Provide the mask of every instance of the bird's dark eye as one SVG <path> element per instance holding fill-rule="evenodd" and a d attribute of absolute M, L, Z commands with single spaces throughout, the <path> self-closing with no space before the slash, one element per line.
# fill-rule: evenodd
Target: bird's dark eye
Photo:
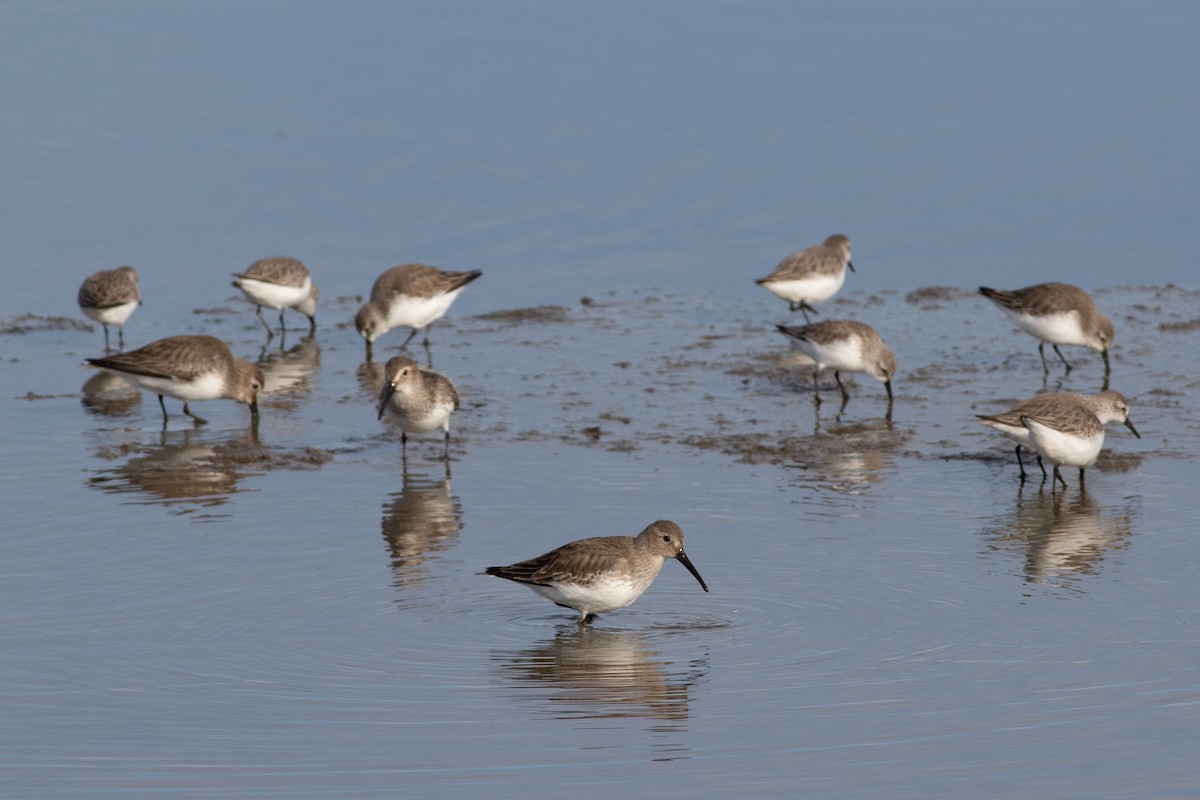
<path fill-rule="evenodd" d="M 664 542 L 669 542 L 671 541 L 671 537 L 669 535 L 665 535 L 662 537 Z"/>

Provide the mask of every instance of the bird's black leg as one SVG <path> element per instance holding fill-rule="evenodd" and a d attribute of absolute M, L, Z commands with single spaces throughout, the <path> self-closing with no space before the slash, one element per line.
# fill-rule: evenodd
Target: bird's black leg
<path fill-rule="evenodd" d="M 1061 353 L 1059 349 L 1057 344 L 1053 344 L 1053 349 L 1065 366 L 1065 371 L 1068 376 L 1072 368 L 1070 364 Z"/>
<path fill-rule="evenodd" d="M 274 337 L 274 333 L 269 324 L 262 315 L 261 304 L 256 307 L 256 313 L 260 321 L 264 326 L 268 334 L 268 340 Z"/>

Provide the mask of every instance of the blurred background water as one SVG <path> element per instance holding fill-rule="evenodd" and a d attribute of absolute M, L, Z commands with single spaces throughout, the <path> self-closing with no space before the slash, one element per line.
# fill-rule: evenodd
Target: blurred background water
<path fill-rule="evenodd" d="M 31 3 L 1 6 L 0 240 L 5 522 L 0 538 L 0 773 L 12 797 L 521 796 L 555 790 L 576 795 L 904 797 L 1185 797 L 1200 794 L 1194 526 L 1197 422 L 1196 104 L 1186 101 L 1200 67 L 1194 4 L 866 2 L 510 3 Z M 1013 288 L 1053 278 L 1087 287 L 1117 326 L 1113 385 L 1130 396 L 1141 442 L 1115 428 L 1085 493 L 1018 486 L 1010 446 L 973 422 L 1044 387 L 1033 343 L 972 291 L 981 283 Z M 401 459 L 395 430 L 374 421 L 375 374 L 349 321 L 379 271 L 406 260 L 484 272 L 433 330 L 430 357 L 464 395 L 448 466 L 428 441 Z M 210 426 L 161 425 L 156 402 L 81 368 L 103 346 L 100 331 L 70 324 L 81 279 L 124 263 L 139 268 L 144 302 L 125 329 L 131 347 L 174 333 L 214 333 L 270 372 L 260 427 L 232 402 L 204 404 Z M 822 313 L 871 321 L 900 359 L 895 422 L 883 420 L 882 387 L 860 376 L 845 414 L 817 409 L 774 324 L 793 321 L 782 302 L 753 284 L 784 256 L 838 231 L 852 237 L 857 271 Z M 474 574 L 586 535 L 633 533 L 660 516 L 680 521 L 710 596 L 672 563 L 640 602 L 586 630 L 531 592 Z M 268 343 L 228 274 L 275 253 L 301 258 L 323 290 L 317 336 Z M 1075 349 L 1076 371 L 1048 385 L 1089 392 L 1100 388 L 1099 358 Z M 910 296 L 929 285 L 962 291 Z"/>

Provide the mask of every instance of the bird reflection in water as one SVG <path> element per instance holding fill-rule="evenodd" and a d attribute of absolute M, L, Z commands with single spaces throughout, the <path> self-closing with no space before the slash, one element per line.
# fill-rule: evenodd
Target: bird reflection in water
<path fill-rule="evenodd" d="M 895 472 L 895 452 L 906 440 L 908 436 L 897 434 L 891 420 L 878 418 L 850 423 L 826 424 L 818 419 L 812 436 L 804 437 L 785 443 L 793 461 L 789 466 L 798 471 L 795 481 L 807 487 L 817 487 L 847 494 L 865 494 L 871 485 L 883 482 L 888 475 Z"/>
<path fill-rule="evenodd" d="M 257 425 L 251 424 L 247 430 L 230 438 L 213 441 L 211 432 L 198 429 L 164 430 L 157 435 L 157 444 L 124 443 L 119 449 L 103 448 L 97 454 L 103 458 L 119 458 L 132 453 L 128 460 L 118 466 L 101 470 L 88 480 L 88 485 L 105 492 L 140 494 L 146 503 L 170 506 L 179 514 L 194 513 L 198 507 L 209 509 L 223 505 L 237 489 L 238 482 L 248 475 L 262 474 L 264 469 L 254 467 L 267 457 L 258 437 Z"/>
<path fill-rule="evenodd" d="M 657 731 L 682 731 L 689 716 L 689 691 L 707 672 L 707 661 L 689 662 L 684 668 L 663 659 L 652 650 L 642 634 L 571 625 L 562 627 L 553 639 L 526 649 L 492 655 L 497 675 L 520 692 L 513 695 L 520 697 L 535 696 L 539 705 L 559 719 L 578 720 L 607 720 L 627 718 L 643 718 L 660 722 L 651 729 Z"/>
<path fill-rule="evenodd" d="M 321 350 L 316 340 L 311 334 L 290 348 L 285 349 L 286 335 L 280 337 L 279 348 L 270 348 L 270 341 L 262 347 L 257 364 L 264 372 L 264 384 L 263 395 L 271 399 L 263 401 L 265 406 L 278 409 L 294 409 L 298 404 L 298 395 L 310 393 L 313 386 L 313 377 L 320 364 Z"/>
<path fill-rule="evenodd" d="M 1014 512 L 987 526 L 984 531 L 994 549 L 1000 551 L 1017 550 L 1023 552 L 1025 577 L 1028 582 L 1078 589 L 1081 576 L 1098 575 L 1106 555 L 1127 548 L 1131 539 L 1131 511 L 1106 509 L 1085 493 L 1068 497 L 1061 493 L 1049 493 L 1040 491 L 1026 497 L 1019 491 Z"/>
<path fill-rule="evenodd" d="M 433 553 L 446 550 L 451 547 L 462 525 L 462 509 L 460 501 L 451 494 L 449 465 L 447 461 L 443 477 L 409 472 L 404 462 L 402 490 L 389 496 L 383 505 L 382 534 L 388 548 L 397 586 L 414 587 L 426 579 L 424 565 Z"/>
<path fill-rule="evenodd" d="M 142 392 L 120 376 L 100 369 L 90 376 L 81 388 L 81 402 L 85 410 L 90 414 L 112 418 L 129 416 L 140 408 Z"/>

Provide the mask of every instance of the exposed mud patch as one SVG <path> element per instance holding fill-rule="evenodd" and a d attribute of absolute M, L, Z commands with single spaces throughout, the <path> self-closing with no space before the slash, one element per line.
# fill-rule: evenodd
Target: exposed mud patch
<path fill-rule="evenodd" d="M 929 287 L 922 287 L 908 292 L 905 296 L 906 303 L 929 309 L 941 308 L 945 304 L 963 300 L 974 296 L 973 292 L 957 287 L 933 286 Z"/>
<path fill-rule="evenodd" d="M 0 334 L 11 335 L 19 335 L 38 332 L 53 331 L 76 331 L 93 332 L 97 329 L 90 323 L 69 317 L 53 316 L 44 316 L 30 313 L 26 313 L 16 317 L 7 319 L 0 323 Z"/>
<path fill-rule="evenodd" d="M 534 307 L 496 311 L 474 316 L 472 319 L 488 322 L 494 322 L 515 324 L 526 323 L 557 323 L 569 321 L 569 312 L 565 307 L 552 305 L 543 305 Z"/>

